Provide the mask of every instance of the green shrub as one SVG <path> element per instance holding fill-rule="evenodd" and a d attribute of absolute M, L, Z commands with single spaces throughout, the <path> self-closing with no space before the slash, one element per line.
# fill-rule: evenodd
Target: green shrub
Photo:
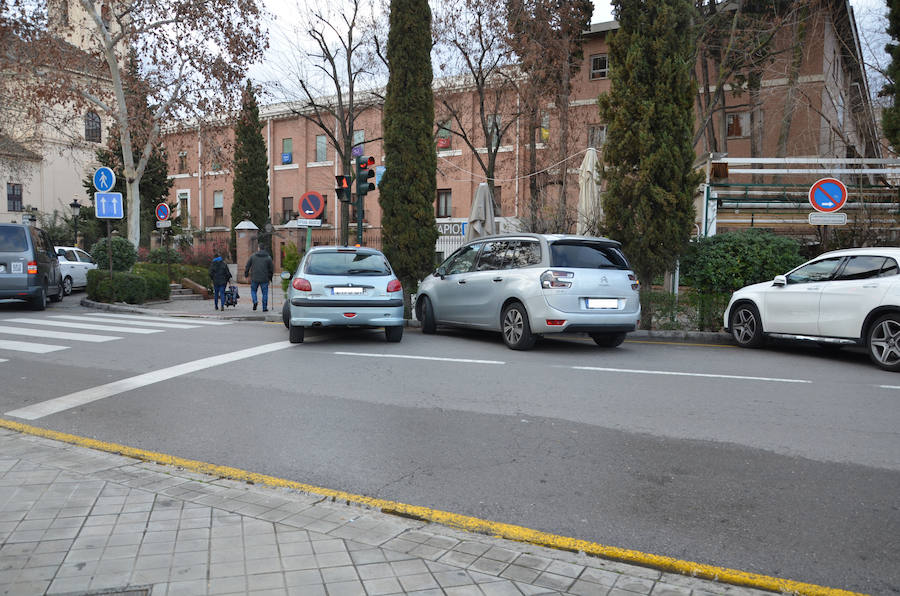
<path fill-rule="evenodd" d="M 160 274 L 164 276 L 168 275 L 169 282 L 176 283 L 181 283 L 181 280 L 186 277 L 212 291 L 212 283 L 209 277 L 208 268 L 190 265 L 173 263 L 174 264 L 146 263 L 137 263 L 134 267 L 133 271 L 137 273 L 152 272 Z"/>
<path fill-rule="evenodd" d="M 737 232 L 729 232 L 701 239 L 691 245 L 681 261 L 682 280 L 700 293 L 729 293 L 747 285 L 770 280 L 776 275 L 782 274 L 804 262 L 798 242 L 791 238 L 759 230 L 746 230 Z"/>
<path fill-rule="evenodd" d="M 107 270 L 90 270 L 88 274 L 87 295 L 88 299 L 100 302 L 125 302 L 131 304 L 139 304 L 145 302 L 147 295 L 147 283 L 143 277 L 137 274 L 121 272 L 114 272 L 111 281 Z"/>
<path fill-rule="evenodd" d="M 282 269 L 289 272 L 293 275 L 297 268 L 301 259 L 301 256 L 296 245 L 293 243 L 287 243 L 284 247 L 284 255 L 282 261 Z M 285 293 L 290 283 L 290 279 L 286 280 L 281 280 L 282 289 Z"/>
<path fill-rule="evenodd" d="M 135 263 L 137 259 L 137 251 L 134 246 L 126 239 L 118 236 L 113 236 L 111 244 L 112 254 L 112 267 L 114 271 L 129 271 Z M 107 240 L 106 238 L 102 238 L 95 243 L 89 252 L 97 264 L 98 269 L 108 271 L 109 267 Z"/>
<path fill-rule="evenodd" d="M 150 251 L 148 255 L 148 261 L 151 263 L 181 263 L 183 260 L 182 254 L 178 251 L 171 248 L 159 247 Z"/>
<path fill-rule="evenodd" d="M 147 299 L 164 300 L 168 300 L 170 296 L 170 282 L 165 274 L 151 271 L 135 272 L 145 280 L 147 288 Z"/>

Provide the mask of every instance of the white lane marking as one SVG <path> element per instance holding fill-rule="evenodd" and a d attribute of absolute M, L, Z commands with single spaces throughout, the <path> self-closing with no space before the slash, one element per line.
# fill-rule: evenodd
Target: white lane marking
<path fill-rule="evenodd" d="M 404 355 L 382 354 L 367 353 L 345 352 L 334 352 L 334 354 L 339 355 L 367 357 L 386 358 L 409 359 L 466 363 L 487 364 L 505 364 L 505 361 L 466 359 L 439 357 Z"/>
<path fill-rule="evenodd" d="M 120 319 L 159 321 L 161 322 L 175 320 L 189 321 L 193 325 L 200 325 L 219 326 L 232 324 L 231 322 L 225 321 L 215 321 L 189 317 L 181 317 L 173 316 L 169 317 L 155 316 L 132 315 L 107 313 L 91 313 L 90 316 Z"/>
<path fill-rule="evenodd" d="M 68 346 L 61 346 L 57 345 L 15 341 L 11 340 L 0 340 L 0 349 L 42 354 L 55 351 L 68 349 Z"/>
<path fill-rule="evenodd" d="M 0 359 L 0 363 L 4 362 L 8 362 L 8 360 L 4 359 Z"/>
<path fill-rule="evenodd" d="M 734 375 L 680 372 L 668 371 L 659 371 L 635 369 L 624 369 L 583 366 L 571 366 L 570 369 L 606 372 L 636 374 L 658 375 L 681 376 L 709 378 L 717 378 L 758 381 L 792 383 L 813 383 L 809 380 L 761 377 Z"/>
<path fill-rule="evenodd" d="M 32 420 L 80 406 L 125 392 L 209 368 L 268 353 L 293 346 L 288 340 L 254 347 L 226 354 L 204 358 L 128 378 L 45 401 L 22 408 L 6 412 L 5 414 L 23 419 Z"/>
<path fill-rule="evenodd" d="M 120 336 L 112 336 L 82 333 L 70 333 L 59 331 L 40 329 L 11 327 L 0 325 L 0 334 L 7 334 L 56 339 L 64 339 L 89 342 L 94 343 L 98 343 L 122 339 Z"/>
<path fill-rule="evenodd" d="M 199 325 L 176 323 L 156 322 L 152 322 L 140 320 L 127 321 L 123 320 L 104 318 L 95 318 L 97 315 L 84 315 L 80 316 L 70 315 L 52 315 L 51 318 L 81 321 L 91 321 L 97 323 L 119 324 L 120 323 L 124 324 L 128 323 L 140 327 L 155 327 L 169 329 L 190 329 L 199 328 Z"/>
<path fill-rule="evenodd" d="M 161 333 L 164 330 L 158 329 L 154 329 L 131 327 L 116 327 L 109 325 L 101 325 L 86 323 L 76 323 L 65 321 L 56 321 L 37 318 L 14 318 L 10 319 L 3 319 L 3 322 L 19 323 L 75 329 L 81 329 L 97 331 L 111 331 L 124 333 L 143 334 Z"/>
<path fill-rule="evenodd" d="M 900 386 L 884 385 L 879 385 L 879 387 L 885 389 L 900 390 Z"/>

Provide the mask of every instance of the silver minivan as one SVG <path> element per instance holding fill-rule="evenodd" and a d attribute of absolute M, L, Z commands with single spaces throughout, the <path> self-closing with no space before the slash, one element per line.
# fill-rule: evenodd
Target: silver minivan
<path fill-rule="evenodd" d="M 33 309 L 40 310 L 46 308 L 47 299 L 57 302 L 63 299 L 64 291 L 57 254 L 49 237 L 45 231 L 30 225 L 10 223 L 0 223 L 0 299 L 19 299 L 29 301 Z"/>
<path fill-rule="evenodd" d="M 452 254 L 433 273 L 420 283 L 414 310 L 425 334 L 434 333 L 439 325 L 466 327 L 500 331 L 507 346 L 519 350 L 532 348 L 538 336 L 556 333 L 587 333 L 600 347 L 616 347 L 624 341 L 626 333 L 636 329 L 640 316 L 639 283 L 617 241 L 604 238 L 567 235 L 532 234 L 508 234 L 477 239 L 464 245 Z"/>

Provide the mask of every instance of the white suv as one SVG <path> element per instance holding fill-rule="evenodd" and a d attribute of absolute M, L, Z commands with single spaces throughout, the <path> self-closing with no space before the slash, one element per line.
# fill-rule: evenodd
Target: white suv
<path fill-rule="evenodd" d="M 415 308 L 424 333 L 434 333 L 438 324 L 500 331 L 507 346 L 519 350 L 532 348 L 538 335 L 568 332 L 588 333 L 600 347 L 614 347 L 621 344 L 627 333 L 636 329 L 641 312 L 637 279 L 622 251 L 620 243 L 604 238 L 563 235 L 512 234 L 478 239 L 464 245 L 441 264 L 435 272 L 420 283 Z"/>
<path fill-rule="evenodd" d="M 762 345 L 766 336 L 815 341 L 823 345 L 865 345 L 873 362 L 885 370 L 900 372 L 900 248 L 858 248 L 828 252 L 771 281 L 748 286 L 734 292 L 724 315 L 724 325 L 741 347 L 757 347 Z"/>

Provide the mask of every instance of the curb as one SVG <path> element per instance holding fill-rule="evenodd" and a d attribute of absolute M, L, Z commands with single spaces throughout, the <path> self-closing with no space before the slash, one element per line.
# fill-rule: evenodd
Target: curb
<path fill-rule="evenodd" d="M 584 554 L 601 558 L 717 582 L 785 594 L 795 594 L 811 596 L 856 596 L 855 592 L 792 580 L 672 558 L 548 533 L 521 526 L 492 521 L 439 510 L 330 489 L 240 469 L 145 450 L 33 426 L 0 418 L 0 428 L 149 462 L 177 467 L 197 473 L 277 488 L 294 490 L 327 498 L 334 502 L 359 505 L 390 514 L 445 526 L 465 531 L 559 550 Z"/>

